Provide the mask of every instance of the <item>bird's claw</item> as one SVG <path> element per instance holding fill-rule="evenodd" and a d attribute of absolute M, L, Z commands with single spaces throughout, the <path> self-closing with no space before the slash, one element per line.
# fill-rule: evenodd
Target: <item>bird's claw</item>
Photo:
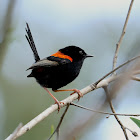
<path fill-rule="evenodd" d="M 58 114 L 61 108 L 61 104 L 65 104 L 63 103 L 65 102 L 55 101 L 55 104 L 59 105 L 58 106 Z"/>
<path fill-rule="evenodd" d="M 83 94 L 79 91 L 81 90 L 76 89 L 72 90 L 75 91 L 69 95 L 73 95 L 75 93 L 79 94 L 78 95 L 78 102 L 82 96 L 83 98 Z"/>

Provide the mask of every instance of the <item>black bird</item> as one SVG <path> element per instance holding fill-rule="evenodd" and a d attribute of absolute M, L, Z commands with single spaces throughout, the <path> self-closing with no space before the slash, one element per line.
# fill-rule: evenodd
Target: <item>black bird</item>
<path fill-rule="evenodd" d="M 64 86 L 65 86 L 74 80 L 79 74 L 81 68 L 86 57 L 94 57 L 86 54 L 84 50 L 79 47 L 75 46 L 68 46 L 59 50 L 59 51 L 53 54 L 52 55 L 41 60 L 38 54 L 32 35 L 28 23 L 27 26 L 27 30 L 26 28 L 27 35 L 25 35 L 32 50 L 34 55 L 35 61 L 35 63 L 30 67 L 26 70 L 32 69 L 32 72 L 26 77 L 34 77 L 39 84 L 49 93 L 58 105 L 58 109 L 59 111 L 61 102 L 56 99 L 50 92 L 47 88 L 52 88 L 52 90 L 56 92 L 63 91 L 75 91 L 71 94 L 76 93 L 78 93 L 79 97 L 83 96 L 81 92 L 77 89 L 73 89 L 59 90 L 58 89 Z"/>

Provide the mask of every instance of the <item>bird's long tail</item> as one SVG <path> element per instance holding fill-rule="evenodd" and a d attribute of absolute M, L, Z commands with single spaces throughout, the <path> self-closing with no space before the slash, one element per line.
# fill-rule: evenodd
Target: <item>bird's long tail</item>
<path fill-rule="evenodd" d="M 33 52 L 34 56 L 36 62 L 40 60 L 40 58 L 37 51 L 33 38 L 29 27 L 28 23 L 26 23 L 27 27 L 28 28 L 25 28 L 27 35 L 25 35 L 26 38 Z"/>

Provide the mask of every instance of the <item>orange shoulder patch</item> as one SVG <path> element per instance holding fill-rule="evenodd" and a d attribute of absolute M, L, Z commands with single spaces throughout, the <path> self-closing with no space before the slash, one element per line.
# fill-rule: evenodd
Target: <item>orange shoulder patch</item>
<path fill-rule="evenodd" d="M 73 59 L 69 56 L 64 54 L 59 51 L 57 52 L 56 53 L 51 55 L 52 56 L 61 58 L 70 60 L 72 63 Z"/>

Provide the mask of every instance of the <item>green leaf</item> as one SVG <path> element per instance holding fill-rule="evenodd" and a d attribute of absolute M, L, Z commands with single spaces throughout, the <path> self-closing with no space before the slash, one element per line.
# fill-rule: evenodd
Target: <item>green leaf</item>
<path fill-rule="evenodd" d="M 52 135 L 55 129 L 54 130 L 54 125 L 51 125 L 51 135 Z M 51 140 L 54 140 L 54 138 L 51 138 Z"/>
<path fill-rule="evenodd" d="M 54 125 L 51 125 L 51 134 L 53 134 L 54 130 Z"/>
<path fill-rule="evenodd" d="M 140 128 L 140 120 L 132 117 L 129 118 Z"/>

